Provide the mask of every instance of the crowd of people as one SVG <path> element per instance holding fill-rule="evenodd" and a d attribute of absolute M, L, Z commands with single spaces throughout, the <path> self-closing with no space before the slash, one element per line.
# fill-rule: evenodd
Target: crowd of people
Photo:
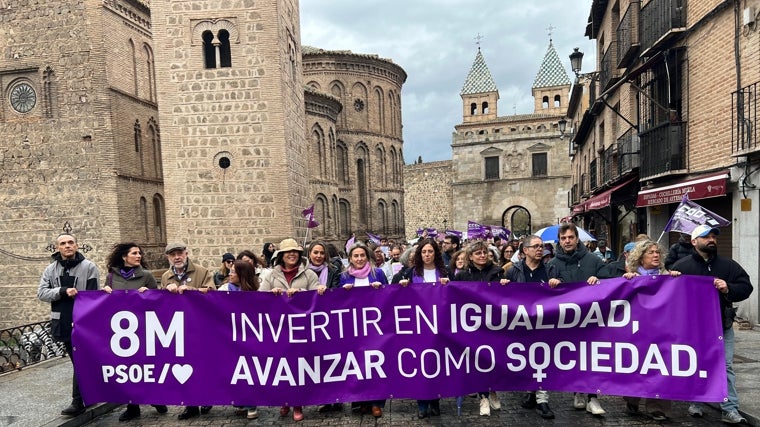
<path fill-rule="evenodd" d="M 140 246 L 132 242 L 116 244 L 107 259 L 105 283 L 100 286 L 98 268 L 78 251 L 76 239 L 67 233 L 56 238 L 57 252 L 41 277 L 38 298 L 51 303 L 53 335 L 71 350 L 71 312 L 77 291 L 101 289 L 107 293 L 115 289 L 160 289 L 179 294 L 189 291 L 269 292 L 288 295 L 304 291 L 315 291 L 320 294 L 331 288 L 382 287 L 386 285 L 446 284 L 452 281 L 496 282 L 506 285 L 512 282 L 544 284 L 554 288 L 570 281 L 596 285 L 604 278 L 620 277 L 631 279 L 637 276 L 667 274 L 675 276 L 681 274 L 711 276 L 720 295 L 729 396 L 721 405 L 723 422 L 738 423 L 744 421 L 739 412 L 733 370 L 733 303 L 748 298 L 752 291 L 749 276 L 739 264 L 728 258 L 718 256 L 716 244 L 720 229 L 700 225 L 689 236 L 690 250 L 675 251 L 674 259 L 663 260 L 664 248 L 644 234 L 626 244 L 617 258 L 602 240 L 590 248 L 580 241 L 578 230 L 571 222 L 559 226 L 556 246 L 534 235 L 510 242 L 479 240 L 463 243 L 457 236 L 447 235 L 442 242 L 428 238 L 419 239 L 415 244 L 387 241 L 350 244 L 343 258 L 334 245 L 314 240 L 305 249 L 294 239 L 285 239 L 277 245 L 266 243 L 259 255 L 247 249 L 238 254 L 224 253 L 220 269 L 214 273 L 189 259 L 187 246 L 182 243 L 170 243 L 165 250 L 170 266 L 158 283 L 145 267 Z M 657 421 L 667 421 L 670 401 L 647 398 L 642 410 L 642 399 L 625 396 L 628 412 L 644 412 Z M 525 392 L 521 405 L 546 419 L 554 418 L 547 390 Z M 606 414 L 596 394 L 574 393 L 573 406 L 596 416 Z M 498 393 L 489 391 L 477 392 L 480 415 L 486 416 L 501 407 Z M 353 402 L 351 409 L 380 418 L 383 414 L 385 400 Z M 72 416 L 82 413 L 85 409 L 74 372 L 71 404 L 61 414 Z M 418 401 L 418 418 L 440 415 L 439 399 Z M 212 410 L 209 406 L 188 406 L 177 416 L 182 421 Z M 140 405 L 129 404 L 119 419 L 124 422 L 140 416 Z M 256 405 L 236 408 L 240 415 L 254 420 L 258 415 Z M 327 402 L 316 409 L 320 412 L 342 410 L 342 403 Z M 702 405 L 696 401 L 689 406 L 689 415 L 702 417 Z M 303 406 L 293 405 L 292 416 L 295 421 L 304 420 Z M 280 416 L 290 415 L 291 406 L 281 406 Z M 153 405 L 159 413 L 166 413 L 166 405 Z"/>

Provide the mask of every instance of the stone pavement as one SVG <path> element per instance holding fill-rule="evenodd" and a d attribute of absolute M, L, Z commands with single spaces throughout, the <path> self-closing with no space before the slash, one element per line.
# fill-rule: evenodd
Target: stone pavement
<path fill-rule="evenodd" d="M 552 393 L 550 405 L 558 417 L 554 420 L 543 420 L 534 411 L 522 409 L 519 405 L 521 395 L 517 393 L 500 393 L 502 405 L 501 411 L 493 411 L 490 417 L 478 416 L 478 399 L 470 397 L 465 398 L 461 416 L 456 415 L 455 399 L 442 399 L 442 416 L 418 420 L 415 400 L 389 400 L 383 417 L 378 419 L 353 413 L 344 405 L 344 411 L 325 414 L 318 413 L 315 406 L 305 407 L 305 418 L 299 426 L 356 426 L 363 425 L 438 426 L 503 425 L 512 426 L 534 425 L 591 426 L 652 426 L 660 424 L 644 416 L 632 416 L 625 413 L 625 405 L 620 397 L 602 396 L 601 401 L 608 414 L 602 417 L 595 417 L 572 408 L 572 395 L 565 393 Z M 43 426 L 47 427 L 106 426 L 116 425 L 124 405 L 102 404 L 88 408 L 86 413 L 73 419 L 60 416 L 60 412 L 70 401 L 71 363 L 66 359 L 59 359 L 0 376 L 0 426 L 23 427 Z M 736 329 L 736 356 L 734 366 L 737 376 L 741 410 L 752 426 L 760 427 L 760 331 Z M 182 408 L 170 407 L 168 414 L 160 415 L 150 406 L 142 405 L 142 417 L 123 425 L 128 426 L 165 426 L 186 425 L 190 426 L 279 425 L 295 425 L 291 417 L 280 418 L 277 407 L 260 408 L 258 420 L 249 421 L 243 416 L 236 416 L 232 407 L 214 407 L 209 414 L 187 421 L 178 421 L 176 416 Z M 717 407 L 707 410 L 703 419 L 690 418 L 686 413 L 687 403 L 674 401 L 670 422 L 661 425 L 702 426 L 720 425 L 720 413 Z"/>

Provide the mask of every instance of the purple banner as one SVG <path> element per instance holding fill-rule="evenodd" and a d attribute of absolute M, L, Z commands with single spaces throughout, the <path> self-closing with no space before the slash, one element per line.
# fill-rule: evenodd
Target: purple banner
<path fill-rule="evenodd" d="M 563 284 L 553 290 L 546 285 L 513 283 L 505 285 L 453 281 L 445 286 L 428 284 L 330 290 L 321 297 L 314 292 L 300 292 L 291 297 L 259 292 L 187 292 L 181 295 L 160 291 L 79 292 L 74 309 L 74 358 L 85 403 L 101 401 L 185 405 L 304 405 L 390 398 L 428 398 L 457 396 L 484 390 L 520 391 L 537 389 L 716 402 L 726 397 L 726 377 L 718 296 L 709 277 L 685 276 L 603 280 L 600 285 Z"/>

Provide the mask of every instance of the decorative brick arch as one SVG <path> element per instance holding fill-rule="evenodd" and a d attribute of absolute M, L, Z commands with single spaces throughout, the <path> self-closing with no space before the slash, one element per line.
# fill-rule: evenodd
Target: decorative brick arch
<path fill-rule="evenodd" d="M 214 36 L 216 38 L 220 30 L 225 30 L 230 34 L 229 41 L 235 43 L 239 43 L 239 32 L 235 23 L 230 20 L 223 18 L 218 19 L 208 19 L 199 21 L 195 21 L 192 31 L 192 45 L 197 45 L 202 44 L 202 34 L 207 31 L 210 31 Z"/>

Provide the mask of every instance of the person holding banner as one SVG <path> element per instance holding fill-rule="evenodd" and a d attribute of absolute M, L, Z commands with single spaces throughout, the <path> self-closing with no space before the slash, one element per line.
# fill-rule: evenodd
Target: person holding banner
<path fill-rule="evenodd" d="M 410 283 L 440 283 L 445 285 L 449 282 L 448 271 L 444 263 L 439 246 L 433 239 L 428 238 L 418 241 L 413 259 L 413 264 L 412 268 L 408 270 L 408 274 L 397 282 L 393 282 L 405 287 Z M 418 400 L 418 418 L 422 419 L 431 415 L 436 416 L 440 415 L 440 399 Z"/>
<path fill-rule="evenodd" d="M 524 255 L 521 260 L 511 265 L 507 271 L 505 276 L 508 282 L 531 283 L 535 283 L 541 285 L 545 284 L 549 281 L 549 277 L 555 274 L 549 271 L 557 267 L 551 266 L 547 266 L 543 261 L 544 246 L 541 238 L 535 235 L 529 235 L 524 238 L 520 245 Z M 545 419 L 554 419 L 555 415 L 549 405 L 549 393 L 545 390 L 540 390 L 527 393 L 520 405 L 526 409 L 535 409 L 540 416 Z"/>
<path fill-rule="evenodd" d="M 56 252 L 52 254 L 52 263 L 47 266 L 42 274 L 39 284 L 37 295 L 38 299 L 51 304 L 51 326 L 53 338 L 58 341 L 63 343 L 69 356 L 73 363 L 74 354 L 71 339 L 74 301 L 79 291 L 98 289 L 99 271 L 94 263 L 86 259 L 78 250 L 78 244 L 76 238 L 70 234 L 60 234 L 56 240 Z M 82 414 L 85 410 L 75 369 L 72 379 L 72 400 L 70 405 L 61 411 L 61 415 L 73 417 Z"/>
<path fill-rule="evenodd" d="M 288 297 L 292 296 L 297 292 L 304 291 L 317 290 L 321 295 L 327 287 L 319 283 L 319 279 L 316 273 L 308 268 L 302 255 L 304 249 L 293 238 L 287 238 L 282 241 L 274 255 L 275 261 L 271 272 L 263 281 L 259 291 L 271 292 L 275 295 L 287 294 Z M 304 419 L 303 406 L 293 406 L 293 420 L 297 422 Z M 290 411 L 290 405 L 283 405 L 280 410 L 280 416 L 287 416 Z"/>
<path fill-rule="evenodd" d="M 599 275 L 605 265 L 601 259 L 588 250 L 579 238 L 578 228 L 572 223 L 562 223 L 558 229 L 558 236 L 559 244 L 555 257 L 546 264 L 550 269 L 550 278 L 548 282 L 549 286 L 553 288 L 562 283 L 585 282 L 591 285 L 599 284 Z M 573 407 L 580 410 L 584 409 L 595 416 L 602 415 L 606 413 L 599 402 L 597 394 L 588 394 L 588 401 L 582 393 L 574 393 Z"/>
<path fill-rule="evenodd" d="M 342 273 L 340 277 L 340 286 L 346 289 L 351 289 L 355 287 L 371 286 L 376 289 L 388 283 L 385 275 L 381 268 L 374 268 L 370 265 L 371 253 L 369 248 L 361 242 L 352 244 L 348 251 L 349 266 L 347 270 Z M 371 413 L 376 418 L 382 417 L 385 400 L 355 402 L 352 405 L 353 408 L 358 408 L 362 414 Z"/>
<path fill-rule="evenodd" d="M 450 278 L 453 279 L 458 273 L 466 268 L 467 264 L 467 254 L 465 250 L 458 250 L 452 255 L 450 263 L 448 265 Z"/>
<path fill-rule="evenodd" d="M 228 281 L 219 287 L 219 291 L 235 292 L 244 291 L 253 292 L 259 290 L 259 283 L 254 264 L 249 261 L 238 259 L 230 267 Z M 246 415 L 246 419 L 254 419 L 258 418 L 257 406 L 248 406 L 244 407 L 236 406 L 236 415 Z M 251 259 L 255 262 L 255 258 Z"/>
<path fill-rule="evenodd" d="M 318 276 L 319 283 L 327 288 L 338 288 L 340 285 L 340 277 L 341 271 L 333 264 L 327 261 L 327 247 L 324 242 L 318 241 L 314 241 L 309 244 L 307 251 L 308 262 L 306 266 Z"/>
<path fill-rule="evenodd" d="M 735 314 L 733 303 L 745 300 L 752 294 L 753 287 L 746 271 L 736 262 L 729 258 L 722 257 L 717 254 L 717 237 L 720 233 L 719 229 L 704 224 L 696 227 L 691 233 L 691 241 L 695 252 L 690 256 L 683 258 L 675 263 L 672 269 L 683 274 L 709 276 L 714 278 L 713 283 L 719 294 L 719 309 L 721 310 L 727 379 L 728 399 L 720 404 L 722 412 L 721 422 L 735 424 L 746 422 L 738 410 L 739 402 L 735 384 L 736 378 L 733 369 L 734 345 L 734 336 L 733 325 Z M 694 403 L 690 405 L 688 411 L 691 416 L 699 417 L 703 416 L 702 403 Z"/>
<path fill-rule="evenodd" d="M 492 262 L 489 257 L 489 249 L 488 244 L 483 241 L 476 241 L 468 246 L 466 251 L 468 262 L 466 268 L 455 275 L 454 281 L 483 282 L 502 282 L 503 270 L 497 265 Z M 481 416 L 490 416 L 490 409 L 499 410 L 501 406 L 497 392 L 478 392 L 480 402 L 479 405 Z"/>
<path fill-rule="evenodd" d="M 141 292 L 150 289 L 157 289 L 157 283 L 152 274 L 147 270 L 147 266 L 143 260 L 143 252 L 136 243 L 128 242 L 114 245 L 110 254 L 107 258 L 107 271 L 106 282 L 103 288 L 105 292 L 111 294 L 113 290 L 137 290 Z M 131 420 L 140 416 L 141 412 L 139 404 L 127 404 L 126 410 L 119 416 L 119 421 L 123 422 Z M 158 413 L 163 414 L 169 410 L 166 405 L 152 405 Z"/>

